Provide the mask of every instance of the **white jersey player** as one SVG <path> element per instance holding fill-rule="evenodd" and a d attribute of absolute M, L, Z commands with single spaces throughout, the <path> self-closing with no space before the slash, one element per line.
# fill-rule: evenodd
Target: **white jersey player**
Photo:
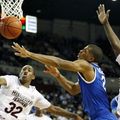
<path fill-rule="evenodd" d="M 39 107 L 41 109 L 47 109 L 47 111 L 57 115 L 65 116 L 66 117 L 75 118 L 75 120 L 80 120 L 81 118 L 75 114 L 68 112 L 61 108 L 56 106 L 51 105 L 51 103 L 46 100 L 42 95 L 42 94 L 39 93 L 34 86 L 30 86 L 31 81 L 35 79 L 35 75 L 34 70 L 31 65 L 25 65 L 21 70 L 19 77 L 11 75 L 0 76 L 0 83 L 1 87 L 0 96 L 0 120 L 25 120 L 26 117 L 29 113 L 32 107 L 35 106 Z"/>
<path fill-rule="evenodd" d="M 30 88 L 27 88 L 20 84 L 18 77 L 10 75 L 11 76 L 6 75 L 6 76 L 1 77 L 7 80 L 6 81 L 7 85 L 6 86 L 2 86 L 1 88 L 0 99 L 0 115 L 2 116 L 5 112 L 5 115 L 4 116 L 8 118 L 10 120 L 11 117 L 11 120 L 14 120 L 14 118 L 20 119 L 21 115 L 22 117 L 27 115 L 31 109 L 33 105 L 38 106 L 42 109 L 47 108 L 51 105 L 35 88 L 36 87 L 30 86 L 28 87 Z M 4 113 L 2 112 L 4 111 Z"/>

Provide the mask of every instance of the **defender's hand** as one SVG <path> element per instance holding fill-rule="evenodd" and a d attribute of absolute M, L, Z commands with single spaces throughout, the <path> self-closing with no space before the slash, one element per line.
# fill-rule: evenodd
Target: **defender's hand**
<path fill-rule="evenodd" d="M 98 17 L 98 18 L 101 24 L 105 24 L 108 20 L 109 18 L 109 14 L 110 10 L 107 10 L 107 12 L 105 12 L 105 7 L 103 3 L 102 5 L 100 4 L 97 11 L 96 10 Z"/>

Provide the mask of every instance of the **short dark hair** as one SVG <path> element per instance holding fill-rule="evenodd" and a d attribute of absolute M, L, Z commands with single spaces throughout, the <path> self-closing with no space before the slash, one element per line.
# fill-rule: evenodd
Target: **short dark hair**
<path fill-rule="evenodd" d="M 94 58 L 94 62 L 100 63 L 103 57 L 103 53 L 102 49 L 98 46 L 94 44 L 90 44 L 88 45 L 90 49 L 90 53 L 94 56 L 95 60 Z"/>

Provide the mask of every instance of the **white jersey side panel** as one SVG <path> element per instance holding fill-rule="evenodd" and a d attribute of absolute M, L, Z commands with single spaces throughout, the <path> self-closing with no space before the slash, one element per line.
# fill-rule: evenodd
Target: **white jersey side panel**
<path fill-rule="evenodd" d="M 35 106 L 40 108 L 41 110 L 47 108 L 51 106 L 51 104 L 48 100 L 44 98 L 42 94 L 40 94 L 36 89 L 35 94 L 36 92 L 36 98 L 37 96 L 38 100 L 35 104 Z"/>

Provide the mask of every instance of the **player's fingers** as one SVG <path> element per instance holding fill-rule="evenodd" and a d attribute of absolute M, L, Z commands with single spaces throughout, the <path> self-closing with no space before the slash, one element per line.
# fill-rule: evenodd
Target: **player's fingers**
<path fill-rule="evenodd" d="M 49 68 L 46 64 L 45 67 L 45 68 L 43 72 L 48 74 L 49 73 L 50 74 L 51 73 Z"/>
<path fill-rule="evenodd" d="M 49 74 L 47 73 L 51 73 L 49 71 L 45 70 L 42 72 Z"/>
<path fill-rule="evenodd" d="M 15 53 L 16 56 L 20 56 L 20 54 L 16 52 Z"/>
<path fill-rule="evenodd" d="M 49 69 L 49 66 L 47 65 L 44 66 L 46 67 L 44 68 Z"/>
<path fill-rule="evenodd" d="M 27 49 L 22 45 L 22 47 L 25 51 Z"/>
<path fill-rule="evenodd" d="M 102 3 L 100 6 L 100 12 L 103 12 L 104 10 L 104 5 Z"/>
<path fill-rule="evenodd" d="M 50 65 L 46 65 L 46 68 L 50 70 L 52 70 L 56 68 Z"/>
<path fill-rule="evenodd" d="M 109 19 L 109 15 L 110 11 L 109 9 L 106 13 L 107 19 Z"/>
<path fill-rule="evenodd" d="M 102 10 L 102 5 L 100 4 L 98 8 L 99 12 L 99 14 Z"/>
<path fill-rule="evenodd" d="M 18 48 L 14 47 L 16 46 L 11 46 L 15 51 L 19 51 Z"/>
<path fill-rule="evenodd" d="M 105 10 L 105 7 L 103 3 L 101 6 L 102 11 L 103 10 Z"/>
<path fill-rule="evenodd" d="M 20 50 L 21 48 L 19 44 L 14 42 L 13 41 L 14 46 Z"/>
<path fill-rule="evenodd" d="M 109 17 L 110 10 L 111 9 L 107 10 L 107 16 Z"/>
<path fill-rule="evenodd" d="M 99 17 L 99 13 L 97 9 L 96 12 Z"/>
<path fill-rule="evenodd" d="M 11 47 L 15 50 L 16 50 L 15 46 L 12 45 Z"/>
<path fill-rule="evenodd" d="M 51 66 L 45 65 L 45 71 L 49 72 L 52 71 L 50 67 Z"/>
<path fill-rule="evenodd" d="M 19 46 L 18 43 L 14 42 L 13 43 L 14 46 Z"/>
<path fill-rule="evenodd" d="M 15 42 L 13 42 L 13 45 L 15 45 Z"/>
<path fill-rule="evenodd" d="M 24 52 L 27 51 L 25 47 L 22 45 L 22 49 Z"/>
<path fill-rule="evenodd" d="M 105 14 L 105 7 L 103 3 L 101 9 L 104 14 Z"/>

